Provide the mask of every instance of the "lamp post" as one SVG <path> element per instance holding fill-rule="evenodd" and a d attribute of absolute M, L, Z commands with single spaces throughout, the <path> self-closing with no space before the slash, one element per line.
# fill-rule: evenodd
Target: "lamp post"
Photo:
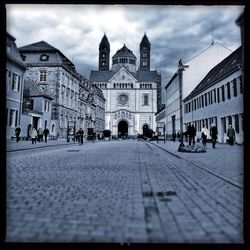
<path fill-rule="evenodd" d="M 183 87 L 183 71 L 190 66 L 186 65 L 184 65 L 183 66 L 182 61 L 180 58 L 178 65 L 179 82 L 179 91 L 180 95 L 179 99 L 180 109 L 180 128 L 181 132 L 180 139 L 180 147 L 184 147 L 183 138 L 183 109 L 182 105 Z"/>

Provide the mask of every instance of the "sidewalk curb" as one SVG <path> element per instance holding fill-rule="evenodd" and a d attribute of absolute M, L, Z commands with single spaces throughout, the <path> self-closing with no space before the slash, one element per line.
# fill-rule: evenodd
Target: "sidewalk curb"
<path fill-rule="evenodd" d="M 238 188 L 243 190 L 244 188 L 243 186 L 238 183 L 235 182 L 225 177 L 218 174 L 217 173 L 206 168 L 201 166 L 194 162 L 177 155 L 156 144 L 150 142 L 150 144 L 151 144 L 167 152 L 168 153 L 169 153 L 174 156 L 187 162 L 195 166 L 196 167 L 200 168 L 209 173 L 225 181 Z"/>

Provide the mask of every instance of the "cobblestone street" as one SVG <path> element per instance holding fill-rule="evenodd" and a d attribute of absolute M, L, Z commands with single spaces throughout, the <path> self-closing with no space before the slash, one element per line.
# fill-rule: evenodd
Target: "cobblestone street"
<path fill-rule="evenodd" d="M 105 141 L 93 143 L 61 145 L 27 150 L 7 152 L 7 242 L 75 242 L 160 243 L 243 243 L 243 147 L 219 144 L 216 150 L 209 148 L 206 153 L 195 154 L 181 153 L 177 152 L 178 143 L 169 142 L 165 143 L 145 142 L 133 140 Z"/>

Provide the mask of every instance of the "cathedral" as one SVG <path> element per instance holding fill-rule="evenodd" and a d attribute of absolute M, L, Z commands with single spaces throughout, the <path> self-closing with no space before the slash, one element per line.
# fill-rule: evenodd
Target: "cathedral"
<path fill-rule="evenodd" d="M 99 45 L 99 70 L 92 70 L 90 76 L 90 80 L 95 84 L 102 89 L 106 101 L 105 108 L 105 129 L 110 130 L 114 136 L 124 136 L 133 137 L 139 134 L 144 134 L 149 128 L 156 132 L 156 127 L 155 114 L 160 106 L 161 86 L 161 75 L 155 70 L 150 70 L 150 55 L 151 45 L 145 33 L 140 44 L 140 58 L 138 67 L 137 65 L 137 58 L 129 48 L 125 45 L 112 56 L 112 65 L 110 69 L 110 44 L 105 33 Z"/>

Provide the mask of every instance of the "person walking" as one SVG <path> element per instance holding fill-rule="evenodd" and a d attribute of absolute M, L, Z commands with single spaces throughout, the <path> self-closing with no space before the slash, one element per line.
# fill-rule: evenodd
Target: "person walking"
<path fill-rule="evenodd" d="M 212 147 L 215 148 L 216 141 L 217 139 L 217 135 L 218 133 L 217 128 L 213 122 L 211 125 L 210 131 L 210 135 L 212 140 Z"/>
<path fill-rule="evenodd" d="M 19 142 L 20 138 L 21 128 L 19 127 L 18 126 L 15 130 L 16 140 L 17 144 Z"/>
<path fill-rule="evenodd" d="M 192 141 L 193 145 L 195 145 L 195 142 L 196 130 L 193 124 L 189 125 L 187 129 L 187 133 L 189 136 L 189 144 L 190 146 Z"/>
<path fill-rule="evenodd" d="M 202 128 L 201 133 L 202 142 L 203 146 L 206 146 L 206 144 L 208 132 L 207 126 L 206 125 Z"/>
<path fill-rule="evenodd" d="M 30 134 L 31 138 L 32 144 L 36 144 L 37 136 L 37 130 L 33 127 L 31 131 L 31 136 Z"/>
<path fill-rule="evenodd" d="M 229 143 L 230 145 L 234 145 L 235 137 L 235 132 L 234 127 L 233 129 L 231 124 L 230 123 L 228 130 L 227 131 L 227 135 L 229 138 Z"/>
<path fill-rule="evenodd" d="M 83 144 L 83 140 L 84 132 L 82 128 L 80 128 L 78 132 L 79 140 L 79 142 L 82 146 Z"/>
<path fill-rule="evenodd" d="M 49 134 L 49 129 L 47 128 L 45 128 L 43 133 L 44 135 L 45 143 L 47 143 L 47 137 Z"/>
<path fill-rule="evenodd" d="M 38 130 L 38 142 L 42 142 L 43 140 L 43 132 L 44 134 L 43 128 L 40 127 Z"/>

